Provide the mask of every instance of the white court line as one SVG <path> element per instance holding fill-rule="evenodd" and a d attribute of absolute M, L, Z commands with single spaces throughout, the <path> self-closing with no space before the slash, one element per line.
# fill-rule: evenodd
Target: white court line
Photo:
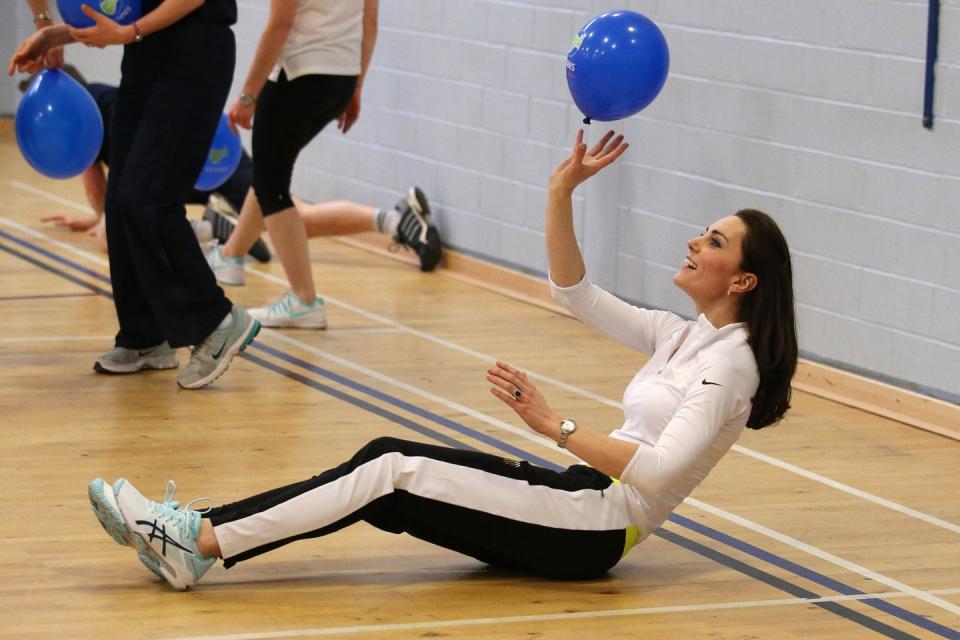
<path fill-rule="evenodd" d="M 877 598 L 890 599 L 910 597 L 910 593 L 886 592 L 872 594 L 831 596 L 807 599 L 797 598 L 698 604 L 611 610 L 602 610 L 566 613 L 478 618 L 386 624 L 312 628 L 266 632 L 240 633 L 235 634 L 179 637 L 168 640 L 264 640 L 278 638 L 289 638 L 351 634 L 446 628 L 468 626 L 498 625 L 515 623 L 546 622 L 681 613 L 763 607 L 796 606 L 806 606 L 819 603 L 842 602 Z M 940 592 L 960 592 L 959 588 Z"/>
<path fill-rule="evenodd" d="M 113 341 L 116 336 L 39 336 L 29 337 L 25 336 L 23 337 L 10 337 L 0 338 L 0 343 L 15 343 L 38 342 L 82 341 L 104 341 L 108 340 Z"/>
<path fill-rule="evenodd" d="M 83 258 L 100 266 L 109 267 L 108 260 L 102 255 L 97 255 L 75 247 L 68 243 L 57 240 L 46 233 L 35 230 L 29 227 L 0 216 L 0 224 L 4 225 L 36 238 L 40 239 L 68 252 Z M 60 202 L 89 213 L 90 209 L 85 209 L 69 201 L 17 181 L 9 181 L 12 186 L 45 196 L 55 201 Z"/>
<path fill-rule="evenodd" d="M 910 593 L 916 597 L 960 616 L 960 607 L 951 603 L 843 559 L 839 557 L 724 510 L 688 497 L 686 503 L 777 540 L 783 543 L 826 560 L 862 576 Z M 399 329 L 440 345 L 475 357 L 490 364 L 495 358 L 421 331 L 416 330 L 393 320 L 324 295 L 325 299 L 365 317 Z M 606 405 L 621 407 L 618 403 L 574 386 L 528 370 L 528 375 L 586 397 L 594 398 Z M 906 507 L 857 490 L 847 492 L 863 497 L 871 496 L 878 499 L 872 501 L 883 506 L 894 505 L 897 511 L 911 515 Z M 251 270 L 246 272 L 286 287 L 286 280 L 272 274 Z M 378 374 L 378 379 L 409 390 L 415 388 L 383 374 Z M 309 344 L 284 336 L 284 341 L 311 349 Z M 443 404 L 454 409 L 454 403 L 434 395 Z M 489 422 L 496 419 L 487 416 L 489 423 L 499 426 L 503 421 Z M 533 439 L 538 445 L 547 446 L 543 441 Z M 836 482 L 837 488 L 848 486 Z M 483 416 L 479 411 L 469 415 Z M 21 184 L 11 181 L 14 186 Z M 934 521 L 939 520 L 929 516 Z"/>

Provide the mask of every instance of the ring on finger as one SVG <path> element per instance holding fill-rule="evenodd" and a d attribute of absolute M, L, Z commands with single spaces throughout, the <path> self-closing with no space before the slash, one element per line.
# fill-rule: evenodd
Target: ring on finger
<path fill-rule="evenodd" d="M 512 394 L 515 400 L 519 400 L 522 396 L 522 392 L 519 388 L 515 388 Z"/>

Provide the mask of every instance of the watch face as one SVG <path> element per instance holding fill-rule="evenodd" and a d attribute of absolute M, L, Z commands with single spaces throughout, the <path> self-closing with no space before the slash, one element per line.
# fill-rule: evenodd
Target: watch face
<path fill-rule="evenodd" d="M 564 420 L 561 424 L 561 434 L 568 435 L 574 432 L 576 428 L 576 424 L 571 420 Z"/>

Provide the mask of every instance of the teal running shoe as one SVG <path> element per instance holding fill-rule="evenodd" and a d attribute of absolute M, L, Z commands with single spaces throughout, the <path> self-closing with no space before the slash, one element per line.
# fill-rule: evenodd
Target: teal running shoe
<path fill-rule="evenodd" d="M 151 571 L 179 590 L 185 590 L 197 582 L 216 561 L 216 557 L 207 558 L 201 555 L 195 544 L 200 532 L 201 512 L 189 509 L 194 500 L 183 509 L 178 509 L 178 502 L 172 499 L 176 487 L 169 482 L 164 502 L 158 503 L 147 499 L 126 478 L 117 479 L 112 488 L 98 477 L 89 486 L 90 500 L 99 522 L 111 537 L 120 544 L 130 546 L 137 550 L 141 562 Z"/>

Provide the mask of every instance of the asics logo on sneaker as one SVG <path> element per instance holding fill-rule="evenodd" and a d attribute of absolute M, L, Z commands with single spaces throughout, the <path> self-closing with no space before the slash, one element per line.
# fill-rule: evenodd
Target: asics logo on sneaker
<path fill-rule="evenodd" d="M 179 544 L 175 539 L 168 536 L 165 530 L 165 524 L 158 527 L 157 520 L 152 521 L 144 520 L 137 520 L 135 524 L 151 526 L 151 530 L 148 535 L 150 543 L 155 539 L 159 539 L 163 542 L 162 549 L 162 555 L 166 557 L 167 543 L 187 553 L 194 554 L 191 550 Z"/>

